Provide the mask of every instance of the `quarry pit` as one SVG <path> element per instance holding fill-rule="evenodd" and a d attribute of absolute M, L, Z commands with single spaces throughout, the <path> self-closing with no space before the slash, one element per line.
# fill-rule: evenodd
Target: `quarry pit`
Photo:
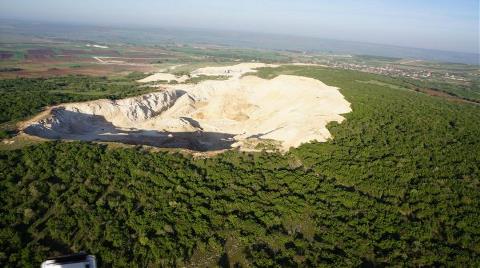
<path fill-rule="evenodd" d="M 228 76 L 228 80 L 207 80 L 194 84 L 165 84 L 158 88 L 157 92 L 120 100 L 109 100 L 105 99 L 78 103 L 69 103 L 51 107 L 41 115 L 23 125 L 22 129 L 26 134 L 51 139 L 118 142 L 130 144 L 148 145 L 165 148 L 180 148 L 198 151 L 214 151 L 235 148 L 247 151 L 260 149 L 259 145 L 267 144 L 283 151 L 310 141 L 325 141 L 332 137 L 326 126 L 330 121 L 343 122 L 342 114 L 351 112 L 350 105 L 337 88 L 326 85 L 318 80 L 301 76 L 281 75 L 271 79 L 263 79 L 256 76 L 244 74 L 255 72 L 255 68 L 276 66 L 258 63 L 243 63 L 232 66 L 202 68 L 191 72 L 192 76 L 204 75 L 211 76 Z M 177 78 L 170 74 L 154 74 L 138 82 L 152 82 L 157 78 L 173 80 Z M 185 77 L 178 77 L 179 81 L 185 81 Z"/>

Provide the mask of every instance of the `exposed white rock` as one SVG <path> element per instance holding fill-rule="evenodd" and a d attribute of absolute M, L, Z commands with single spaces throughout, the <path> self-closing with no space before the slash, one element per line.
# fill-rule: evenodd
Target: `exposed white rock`
<path fill-rule="evenodd" d="M 240 64 L 235 66 L 204 68 L 197 70 L 195 74 L 204 74 L 217 75 L 223 71 L 230 70 L 231 78 L 227 80 L 206 80 L 195 85 L 189 84 L 167 85 L 163 91 L 117 101 L 105 100 L 66 104 L 53 107 L 50 112 L 40 119 L 27 124 L 25 132 L 43 137 L 88 140 L 120 141 L 139 144 L 147 144 L 165 147 L 178 147 L 202 150 L 212 150 L 238 147 L 247 151 L 258 141 L 276 141 L 283 151 L 312 140 L 325 141 L 331 137 L 326 125 L 332 121 L 341 122 L 344 118 L 340 115 L 351 111 L 350 105 L 337 89 L 312 78 L 284 75 L 268 80 L 252 76 L 240 76 L 246 72 L 250 72 L 252 65 L 256 67 L 265 65 Z"/>
<path fill-rule="evenodd" d="M 156 73 L 152 75 L 151 75 L 140 80 L 137 81 L 141 83 L 146 83 L 158 81 L 163 81 L 170 82 L 175 81 L 181 83 L 182 83 L 189 79 L 189 77 L 185 75 L 181 76 L 177 76 L 169 73 Z"/>
<path fill-rule="evenodd" d="M 204 75 L 209 76 L 226 76 L 235 78 L 239 78 L 243 75 L 247 73 L 256 72 L 255 68 L 268 67 L 278 67 L 278 65 L 269 64 L 261 63 L 241 63 L 236 65 L 230 66 L 208 67 L 201 68 L 196 70 L 191 73 L 193 77 L 194 76 Z"/>

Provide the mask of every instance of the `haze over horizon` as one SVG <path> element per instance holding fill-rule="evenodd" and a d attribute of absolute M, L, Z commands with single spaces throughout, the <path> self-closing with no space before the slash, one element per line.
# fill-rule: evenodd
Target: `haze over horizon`
<path fill-rule="evenodd" d="M 373 0 L 361 1 L 343 0 L 334 2 L 305 0 L 292 2 L 284 0 L 276 1 L 270 0 L 258 1 L 248 0 L 240 2 L 183 0 L 177 2 L 145 0 L 136 1 L 128 0 L 119 1 L 107 0 L 100 2 L 91 0 L 81 1 L 70 1 L 48 0 L 43 1 L 23 0 L 12 1 L 0 0 L 0 18 L 115 26 L 156 27 L 181 27 L 270 33 L 296 35 L 342 40 L 451 51 L 479 53 L 479 2 L 474 0 L 448 1 L 444 0 L 438 1 L 383 1 Z"/>

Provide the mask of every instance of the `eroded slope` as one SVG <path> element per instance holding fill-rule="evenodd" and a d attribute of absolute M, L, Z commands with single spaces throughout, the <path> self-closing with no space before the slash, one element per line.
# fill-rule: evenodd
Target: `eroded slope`
<path fill-rule="evenodd" d="M 60 105 L 52 108 L 44 117 L 27 125 L 25 129 L 25 133 L 53 139 L 60 139 L 118 141 L 127 143 L 152 145 L 162 147 L 173 147 L 193 149 L 202 151 L 224 149 L 236 147 L 246 150 L 254 149 L 258 143 L 267 142 L 277 145 L 280 149 L 285 150 L 313 140 L 324 141 L 331 137 L 326 126 L 328 122 L 334 121 L 341 122 L 344 118 L 340 115 L 351 111 L 350 105 L 335 87 L 328 86 L 317 80 L 305 77 L 282 75 L 270 80 L 263 79 L 253 76 L 240 76 L 251 69 L 238 66 L 220 67 L 199 69 L 193 73 L 216 75 L 222 73 L 231 74 L 229 80 L 218 81 L 210 80 L 194 85 L 186 84 L 168 85 L 158 92 L 116 101 L 110 100 L 101 100 Z"/>

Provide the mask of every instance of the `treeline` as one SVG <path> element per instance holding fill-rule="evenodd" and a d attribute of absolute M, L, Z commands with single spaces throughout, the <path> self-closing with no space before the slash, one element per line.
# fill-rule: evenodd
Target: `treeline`
<path fill-rule="evenodd" d="M 53 105 L 65 102 L 83 101 L 104 98 L 110 98 L 114 99 L 137 95 L 152 90 L 149 88 L 141 88 L 134 81 L 143 75 L 137 73 L 133 73 L 127 76 L 118 78 L 80 76 L 73 76 L 49 78 L 30 78 L 10 79 L 0 80 L 0 120 L 0 124 L 10 121 L 17 121 L 33 115 L 41 111 L 42 108 L 49 105 Z"/>
<path fill-rule="evenodd" d="M 342 124 L 332 123 L 329 127 L 334 139 L 324 143 L 308 143 L 285 154 L 227 152 L 212 158 L 196 158 L 175 153 L 159 152 L 153 153 L 141 148 L 115 149 L 103 145 L 77 142 L 49 142 L 20 150 L 0 152 L 0 263 L 6 267 L 35 267 L 48 256 L 84 251 L 97 255 L 101 267 L 216 266 L 307 267 L 330 266 L 340 267 L 363 266 L 435 266 L 478 267 L 480 262 L 480 108 L 476 105 L 452 103 L 416 92 L 361 82 L 376 80 L 390 83 L 379 76 L 346 71 L 299 67 L 283 67 L 279 69 L 261 69 L 259 76 L 270 77 L 283 73 L 302 75 L 319 79 L 329 85 L 338 86 L 354 109 Z"/>
<path fill-rule="evenodd" d="M 414 88 L 417 87 L 421 89 L 429 89 L 438 91 L 452 95 L 463 99 L 468 100 L 475 102 L 480 103 L 480 87 L 479 80 L 475 80 L 470 83 L 472 84 L 466 85 L 457 85 L 449 83 L 435 82 L 431 82 L 420 80 L 402 78 L 403 85 L 409 86 Z"/>

